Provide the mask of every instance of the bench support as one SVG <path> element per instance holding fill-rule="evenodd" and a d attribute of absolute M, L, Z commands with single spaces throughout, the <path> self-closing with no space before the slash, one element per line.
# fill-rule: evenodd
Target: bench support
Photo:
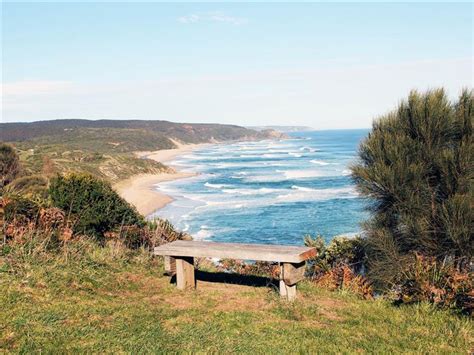
<path fill-rule="evenodd" d="M 293 301 L 296 297 L 296 284 L 304 278 L 305 262 L 299 263 L 282 263 L 280 267 L 281 267 L 280 280 L 280 296 L 287 299 L 289 301 Z"/>
<path fill-rule="evenodd" d="M 176 273 L 176 260 L 174 257 L 168 256 L 164 256 L 164 263 L 165 275 L 170 276 L 174 276 Z"/>
<path fill-rule="evenodd" d="M 296 284 L 291 286 L 284 284 L 286 283 L 282 280 L 280 280 L 280 296 L 285 299 L 289 301 L 294 301 L 294 300 L 296 297 Z"/>
<path fill-rule="evenodd" d="M 177 289 L 184 290 L 190 288 L 195 288 L 195 280 L 194 257 L 175 257 L 176 261 L 176 273 Z"/>

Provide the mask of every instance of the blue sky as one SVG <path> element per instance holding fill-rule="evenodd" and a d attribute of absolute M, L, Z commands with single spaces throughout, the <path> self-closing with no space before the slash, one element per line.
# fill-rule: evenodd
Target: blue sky
<path fill-rule="evenodd" d="M 270 124 L 298 124 L 321 128 L 345 128 L 368 127 L 374 117 L 389 110 L 412 89 L 423 90 L 443 85 L 454 98 L 462 87 L 473 87 L 473 5 L 469 3 L 419 3 L 415 4 L 365 3 L 259 3 L 17 3 L 4 3 L 2 17 L 2 60 L 3 74 L 2 121 L 26 121 L 61 118 L 119 118 L 164 119 L 173 121 L 234 123 L 245 125 Z"/>

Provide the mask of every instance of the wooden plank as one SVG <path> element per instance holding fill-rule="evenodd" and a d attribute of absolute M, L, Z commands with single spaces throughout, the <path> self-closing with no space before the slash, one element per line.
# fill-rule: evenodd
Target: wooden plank
<path fill-rule="evenodd" d="M 247 260 L 272 261 L 278 262 L 299 263 L 317 255 L 315 248 L 295 246 L 279 245 L 246 244 L 236 243 L 222 243 L 195 241 L 184 241 L 180 240 L 162 245 L 154 249 L 154 255 L 177 256 L 202 257 L 225 258 Z"/>
<path fill-rule="evenodd" d="M 288 285 L 293 285 L 300 281 L 304 278 L 305 268 L 305 262 L 294 264 L 296 263 L 283 263 L 281 266 L 281 279 Z"/>
<path fill-rule="evenodd" d="M 183 290 L 191 288 L 195 288 L 195 275 L 194 262 L 194 258 L 190 257 L 176 257 L 176 273 L 177 289 Z"/>

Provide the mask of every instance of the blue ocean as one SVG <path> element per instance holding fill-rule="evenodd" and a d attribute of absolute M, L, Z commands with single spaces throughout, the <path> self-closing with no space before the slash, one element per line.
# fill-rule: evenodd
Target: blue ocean
<path fill-rule="evenodd" d="M 287 244 L 302 245 L 304 235 L 322 235 L 327 241 L 338 235 L 354 235 L 360 232 L 360 223 L 367 217 L 364 209 L 365 201 L 358 194 L 351 180 L 349 167 L 356 159 L 358 144 L 369 132 L 365 130 L 306 131 L 290 133 L 291 139 L 210 145 L 183 156 L 171 163 L 180 170 L 199 173 L 196 177 L 158 184 L 156 188 L 174 198 L 173 202 L 154 214 L 159 217 L 168 219 L 178 228 L 189 233 L 197 240 L 250 243 Z"/>

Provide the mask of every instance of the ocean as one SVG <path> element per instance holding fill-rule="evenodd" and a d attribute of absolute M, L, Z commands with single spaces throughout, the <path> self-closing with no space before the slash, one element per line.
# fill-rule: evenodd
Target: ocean
<path fill-rule="evenodd" d="M 364 209 L 365 201 L 358 194 L 351 180 L 349 167 L 357 158 L 358 143 L 367 135 L 368 129 L 360 130 L 344 130 L 291 132 L 291 139 L 209 145 L 178 158 L 171 163 L 180 170 L 199 173 L 196 177 L 157 184 L 156 189 L 174 198 L 173 202 L 153 215 L 168 219 L 179 229 L 189 233 L 197 240 L 250 243 L 285 244 L 302 245 L 304 235 L 322 235 L 327 241 L 338 235 L 354 235 L 360 232 L 360 224 L 367 216 Z"/>

